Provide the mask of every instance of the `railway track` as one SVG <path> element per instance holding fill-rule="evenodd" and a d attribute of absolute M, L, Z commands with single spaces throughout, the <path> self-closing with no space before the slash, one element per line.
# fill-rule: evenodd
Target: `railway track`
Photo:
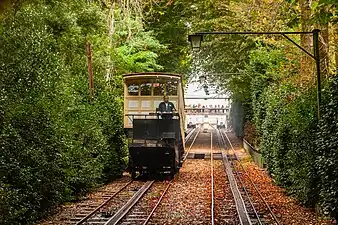
<path fill-rule="evenodd" d="M 240 162 L 233 148 L 231 141 L 225 132 L 215 128 L 209 129 L 210 137 L 210 142 L 202 144 L 204 147 L 210 146 L 205 154 L 211 156 L 204 159 L 210 159 L 210 224 L 240 224 L 244 225 L 259 224 L 279 224 L 279 222 L 253 182 L 250 186 L 246 185 L 242 178 L 245 173 L 245 168 Z M 173 180 L 167 182 L 151 180 L 146 182 L 138 181 L 129 181 L 123 187 L 111 194 L 106 196 L 105 201 L 98 206 L 88 206 L 84 212 L 71 219 L 71 224 L 102 225 L 114 225 L 118 224 L 129 225 L 136 225 L 157 224 L 157 220 L 152 220 L 155 211 L 161 204 L 161 202 L 173 183 Z M 185 140 L 186 148 L 186 153 L 183 160 L 186 161 L 194 146 L 196 141 L 203 142 L 207 142 L 198 138 L 201 132 L 201 128 L 197 128 L 190 131 Z M 262 200 L 259 204 L 255 198 L 250 197 L 255 189 Z M 261 206 L 264 201 L 267 209 L 263 210 Z M 241 165 L 241 171 L 237 166 Z M 204 134 L 204 138 L 209 137 Z"/>
<path fill-rule="evenodd" d="M 187 160 L 190 152 L 195 143 L 196 140 L 201 132 L 202 129 L 204 134 L 205 133 L 210 133 L 210 140 L 209 144 L 210 148 L 208 154 L 209 155 L 210 155 L 210 187 L 211 193 L 210 191 L 211 197 L 210 217 L 210 223 L 213 225 L 215 224 L 215 198 L 214 183 L 215 179 L 214 174 L 214 151 L 213 147 L 214 143 L 213 136 L 213 132 L 208 132 L 208 129 L 199 127 L 195 132 L 194 136 L 189 144 L 189 146 L 186 146 L 186 153 L 183 160 Z M 194 157 L 199 157 L 199 155 L 203 155 L 201 153 L 197 154 L 196 153 L 194 154 L 193 152 Z"/>
<path fill-rule="evenodd" d="M 210 224 L 232 224 L 234 223 L 244 225 L 261 224 L 280 224 L 267 203 L 262 196 L 258 189 L 248 175 L 236 154 L 236 153 L 229 138 L 226 133 L 219 129 L 212 127 L 210 134 L 210 147 L 209 151 L 210 159 L 210 193 L 211 197 L 210 210 Z M 221 178 L 222 174 L 217 174 L 217 180 L 216 177 L 214 168 L 221 165 L 214 159 L 221 159 L 224 169 L 223 169 L 225 177 Z M 261 204 L 251 197 L 252 189 L 254 189 L 263 201 L 267 210 L 262 210 Z M 244 173 L 249 178 L 252 185 L 248 188 L 240 176 Z M 231 193 L 232 200 L 223 201 L 224 197 L 227 193 Z M 244 172 L 240 171 L 237 167 L 238 163 Z M 188 153 L 194 144 L 194 140 L 187 152 Z M 216 193 L 223 192 L 223 197 Z M 205 152 L 204 159 L 209 158 Z M 198 131 L 194 139 L 196 139 L 199 133 Z M 215 131 L 217 135 L 213 135 Z"/>
<path fill-rule="evenodd" d="M 210 132 L 211 133 L 210 138 L 210 152 L 211 158 L 210 156 L 211 173 L 211 224 L 214 225 L 215 223 L 215 194 L 214 177 L 214 166 L 213 161 L 214 163 L 213 156 L 213 134 L 214 133 Z"/>
<path fill-rule="evenodd" d="M 224 149 L 222 146 L 219 135 L 216 128 L 213 128 L 214 133 L 212 137 L 216 137 L 212 139 L 215 140 L 213 146 L 213 155 L 212 159 L 213 175 L 216 179 L 213 180 L 212 191 L 214 193 L 212 196 L 212 205 L 214 216 L 214 221 L 211 222 L 214 224 L 239 224 L 236 207 L 236 204 L 230 187 L 230 183 L 227 175 L 224 169 L 223 155 Z"/>
<path fill-rule="evenodd" d="M 163 198 L 166 194 L 169 188 L 172 183 L 172 181 L 168 181 L 170 182 L 156 182 L 150 190 L 149 188 L 149 192 L 145 194 L 145 195 L 142 200 L 133 205 L 133 208 L 124 214 L 124 215 L 121 219 L 110 224 L 136 225 L 144 225 L 149 224 L 154 213 L 157 208 L 160 204 Z M 156 204 L 153 203 L 156 202 Z"/>
<path fill-rule="evenodd" d="M 143 182 L 137 181 L 130 181 L 121 188 L 110 196 L 102 203 L 97 207 L 92 210 L 88 210 L 94 207 L 88 204 L 87 209 L 83 210 L 84 214 L 80 213 L 80 214 L 75 215 L 75 217 L 71 219 L 71 222 L 75 222 L 76 225 L 87 224 L 95 225 L 98 224 L 106 224 L 111 218 L 115 216 L 118 211 L 118 209 L 122 207 L 128 200 L 140 195 L 147 185 L 148 184 Z M 84 216 L 80 220 L 78 218 Z"/>
<path fill-rule="evenodd" d="M 183 158 L 183 162 L 186 161 L 187 158 L 199 134 L 201 130 L 202 129 L 198 126 L 190 131 L 188 135 L 186 136 L 185 141 L 185 152 Z"/>
<path fill-rule="evenodd" d="M 104 200 L 101 204 L 97 206 L 93 209 L 93 205 L 89 205 L 82 210 L 82 213 L 77 214 L 74 218 L 71 219 L 71 222 L 73 222 L 78 225 L 83 224 L 91 217 L 98 213 L 101 213 L 101 209 L 107 205 L 113 198 L 127 188 L 132 182 L 133 181 L 128 181 L 123 187 L 118 190 L 114 192 L 109 192 L 104 195 Z"/>
<path fill-rule="evenodd" d="M 222 152 L 222 156 L 224 165 L 229 181 L 232 193 L 234 197 L 236 204 L 236 211 L 237 209 L 239 223 L 245 225 L 257 224 L 261 225 L 266 224 L 280 224 L 270 207 L 263 197 L 259 190 L 250 177 L 244 167 L 236 153 L 233 147 L 231 140 L 225 132 L 221 130 L 217 130 L 218 135 L 220 139 L 221 143 L 227 149 L 227 152 Z M 251 184 L 250 187 L 246 185 L 242 178 L 243 173 L 247 177 Z M 257 194 L 261 200 L 260 202 L 252 198 L 253 192 Z M 237 166 L 239 163 L 241 170 L 239 170 Z M 264 207 L 260 206 L 264 205 Z"/>
<path fill-rule="evenodd" d="M 243 197 L 236 179 L 235 176 L 234 165 L 231 160 L 231 159 L 228 154 L 225 154 L 223 150 L 222 155 L 222 161 L 224 166 L 225 172 L 227 176 L 232 195 L 234 200 L 237 213 L 237 215 L 238 223 L 244 225 L 251 225 L 252 223 L 248 213 L 247 206 L 244 201 Z M 221 146 L 225 146 L 226 143 L 221 131 L 217 129 L 217 135 L 219 139 L 219 142 Z"/>
<path fill-rule="evenodd" d="M 149 205 L 140 203 L 142 198 L 155 182 L 154 180 L 143 183 L 143 186 L 135 185 L 136 181 L 129 181 L 121 188 L 115 192 L 109 193 L 106 194 L 103 202 L 99 205 L 88 205 L 84 207 L 81 213 L 79 213 L 70 219 L 70 224 L 83 225 L 102 225 L 125 224 L 148 224 L 157 207 L 159 206 L 161 201 L 172 183 L 172 180 L 167 184 L 160 188 L 160 191 L 155 189 L 150 193 L 158 192 L 162 193 L 157 202 L 151 209 Z M 190 143 L 189 151 L 190 150 L 199 133 L 199 128 L 189 129 L 185 142 L 186 143 Z M 125 204 L 120 203 L 125 201 Z M 130 194 L 131 191 L 133 195 Z"/>
<path fill-rule="evenodd" d="M 114 225 L 121 224 L 128 225 L 148 224 L 153 214 L 167 192 L 172 182 L 156 182 L 153 180 L 147 182 L 133 181 L 129 182 L 123 187 L 111 196 L 99 206 L 92 210 L 84 216 L 81 214 L 70 220 L 68 224 L 85 225 Z M 87 211 L 93 207 L 88 205 Z M 82 215 L 82 219 L 78 217 Z"/>

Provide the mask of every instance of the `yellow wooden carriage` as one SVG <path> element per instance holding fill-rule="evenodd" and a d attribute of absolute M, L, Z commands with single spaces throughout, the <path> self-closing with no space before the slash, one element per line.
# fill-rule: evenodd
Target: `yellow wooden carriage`
<path fill-rule="evenodd" d="M 138 73 L 126 74 L 123 76 L 124 88 L 124 128 L 131 140 L 129 147 L 130 161 L 130 166 L 132 170 L 133 177 L 136 172 L 169 172 L 172 174 L 176 172 L 181 163 L 184 151 L 185 122 L 184 99 L 184 95 L 181 75 L 175 74 L 152 72 Z M 172 102 L 177 110 L 174 114 L 173 120 L 163 120 L 156 109 L 163 100 L 164 95 L 169 96 L 169 101 Z"/>

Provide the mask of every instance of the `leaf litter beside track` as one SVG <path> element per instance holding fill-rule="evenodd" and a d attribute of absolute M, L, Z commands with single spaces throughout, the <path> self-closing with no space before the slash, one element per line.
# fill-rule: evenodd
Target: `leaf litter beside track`
<path fill-rule="evenodd" d="M 281 224 L 290 225 L 288 224 L 302 225 L 306 225 L 315 224 L 321 225 L 332 224 L 331 222 L 317 217 L 313 209 L 308 208 L 304 207 L 292 197 L 287 195 L 284 189 L 276 185 L 266 171 L 258 166 L 250 160 L 250 157 L 241 146 L 240 141 L 231 133 L 227 133 L 231 141 L 235 141 L 233 145 L 237 155 L 242 159 L 243 166 L 247 171 L 250 177 L 260 191 L 262 195 L 272 209 Z M 242 177 L 246 185 L 250 186 L 251 183 L 246 175 L 242 172 Z M 259 197 L 257 193 L 253 190 L 251 193 L 253 198 L 258 199 Z M 260 208 L 266 208 L 261 202 Z M 240 165 L 237 165 L 238 169 L 241 169 Z"/>
<path fill-rule="evenodd" d="M 285 190 L 275 185 L 273 181 L 268 174 L 256 165 L 251 162 L 245 162 L 243 164 L 249 175 L 260 191 L 265 200 L 269 205 L 272 209 L 275 214 L 278 218 L 281 224 L 297 224 L 301 225 L 316 224 L 332 224 L 328 221 L 322 220 L 316 217 L 315 210 L 304 207 L 302 207 L 300 203 L 290 196 L 287 196 Z M 251 186 L 250 182 L 246 176 L 242 173 L 242 178 L 247 186 Z M 255 191 L 252 191 L 253 196 L 256 200 L 259 198 Z M 265 206 L 261 204 L 260 208 L 265 208 Z"/>
<path fill-rule="evenodd" d="M 95 191 L 89 193 L 79 201 L 71 203 L 66 203 L 59 206 L 54 214 L 45 219 L 36 225 L 48 225 L 46 224 L 60 225 L 71 224 L 67 222 L 69 222 L 70 218 L 74 218 L 76 214 L 78 214 L 82 212 L 84 208 L 83 206 L 88 205 L 100 205 L 104 201 L 101 197 L 107 193 L 115 192 L 121 188 L 130 180 L 130 176 L 123 176 L 123 177 L 112 182 L 99 188 Z"/>

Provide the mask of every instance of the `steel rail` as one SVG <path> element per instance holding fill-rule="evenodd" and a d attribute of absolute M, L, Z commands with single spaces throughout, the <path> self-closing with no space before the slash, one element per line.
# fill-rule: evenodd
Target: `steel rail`
<path fill-rule="evenodd" d="M 160 198 L 152 210 L 147 218 L 143 224 L 143 225 L 147 225 L 155 211 L 160 204 L 163 198 L 167 192 L 172 183 L 172 180 L 171 180 L 162 194 Z"/>
<path fill-rule="evenodd" d="M 134 195 L 134 196 L 117 211 L 104 225 L 114 225 L 118 224 L 131 209 L 141 198 L 146 192 L 148 190 L 149 190 L 152 185 L 155 181 L 153 180 L 154 181 L 149 181 L 144 184 Z"/>
<path fill-rule="evenodd" d="M 110 197 L 104 202 L 88 214 L 78 222 L 77 221 L 76 225 L 80 225 L 82 224 L 92 216 L 99 210 L 109 202 L 118 194 L 133 182 L 134 181 L 130 181 L 127 183 L 121 188 Z"/>
<path fill-rule="evenodd" d="M 262 222 L 255 207 L 254 206 L 253 202 L 250 197 L 246 187 L 242 179 L 240 178 L 239 173 L 237 169 L 235 169 L 235 172 L 239 180 L 240 184 L 242 187 L 243 191 L 244 191 L 246 196 L 247 196 L 249 203 L 251 206 L 254 212 L 255 216 L 258 221 L 259 224 L 262 225 L 264 224 Z"/>
<path fill-rule="evenodd" d="M 197 128 L 193 128 L 187 135 L 185 138 L 185 143 L 189 140 Z"/>
<path fill-rule="evenodd" d="M 211 224 L 214 225 L 214 179 L 213 162 L 213 138 L 212 138 L 213 136 L 211 131 L 211 158 L 210 156 L 211 160 Z"/>
<path fill-rule="evenodd" d="M 229 167 L 231 169 L 231 167 L 232 163 L 228 160 L 228 156 L 222 152 L 221 152 L 223 160 L 223 163 L 226 171 L 225 171 L 231 184 L 232 184 L 236 187 L 232 188 L 230 184 L 230 188 L 232 192 L 234 199 L 237 212 L 240 220 L 240 224 L 251 224 L 251 221 L 247 211 L 246 208 L 244 201 L 241 196 L 237 183 L 233 175 L 230 178 L 228 172 Z M 214 130 L 215 130 L 218 137 L 218 141 L 220 146 L 221 151 L 222 150 L 222 146 L 226 146 L 226 144 L 224 138 L 221 133 L 219 128 L 214 128 L 216 127 L 212 126 Z M 260 225 L 261 225 L 261 223 L 254 207 L 250 198 L 249 197 L 249 201 L 252 208 L 253 208 Z M 245 212 L 245 218 L 241 217 L 241 215 L 240 210 Z M 241 186 L 245 188 L 241 180 L 239 180 L 241 185 Z M 235 172 L 237 176 L 238 174 L 234 166 L 234 174 Z M 246 189 L 244 189 L 247 196 L 248 196 Z M 233 178 L 233 182 L 230 180 Z M 233 173 L 231 170 L 231 175 Z"/>
<path fill-rule="evenodd" d="M 230 165 L 227 155 L 222 152 L 222 155 L 224 167 L 230 184 L 230 188 L 235 201 L 236 209 L 238 213 L 238 217 L 241 225 L 252 225 L 250 218 L 246 209 L 246 207 L 243 199 L 238 187 L 237 183 L 233 174 L 233 171 Z M 218 134 L 224 147 L 226 145 L 225 142 L 224 138 L 221 134 L 217 128 Z"/>
<path fill-rule="evenodd" d="M 148 224 L 152 216 L 156 210 L 158 206 L 159 206 L 163 198 L 167 192 L 172 183 L 173 180 L 171 180 L 162 194 L 160 198 L 150 213 L 147 218 L 144 222 L 143 225 L 144 225 Z M 185 155 L 185 158 L 184 156 L 183 161 L 185 161 L 188 154 L 188 153 L 193 145 L 199 133 L 200 129 L 200 126 L 198 130 L 198 131 L 193 140 L 193 141 Z M 185 142 L 187 142 L 191 137 L 197 128 L 193 128 L 188 134 L 185 138 Z"/>
<path fill-rule="evenodd" d="M 199 127 L 195 137 L 194 138 L 191 144 L 188 149 L 185 153 L 184 158 L 183 156 L 183 160 L 184 162 L 187 158 L 188 154 L 190 151 L 197 138 L 199 134 L 201 129 L 199 128 L 201 127 Z"/>
<path fill-rule="evenodd" d="M 187 134 L 185 138 L 192 132 L 193 132 L 194 128 L 189 128 L 186 130 L 186 134 Z"/>
<path fill-rule="evenodd" d="M 233 167 L 235 172 L 241 185 L 244 192 L 247 197 L 252 208 L 254 212 L 255 216 L 258 221 L 259 224 L 262 225 L 263 225 L 263 224 L 260 217 L 259 216 L 257 211 L 251 199 L 248 191 L 247 190 L 247 186 L 246 188 L 245 184 L 241 178 L 239 174 L 239 173 L 238 169 L 234 166 Z M 237 156 L 236 159 L 237 160 L 238 160 Z"/>
<path fill-rule="evenodd" d="M 160 204 L 163 198 L 169 189 L 169 188 L 171 185 L 173 180 L 171 180 L 164 191 L 156 204 L 150 213 L 147 218 L 144 222 L 143 225 L 144 225 L 148 224 L 152 216 L 156 210 L 157 208 Z M 184 157 L 183 161 L 185 161 L 189 151 L 190 151 L 200 131 L 200 126 L 198 130 L 198 131 L 193 140 L 193 141 L 188 150 L 185 157 Z M 186 137 L 185 140 L 185 142 L 187 142 L 193 134 L 197 128 L 193 128 Z"/>
<path fill-rule="evenodd" d="M 266 206 L 269 212 L 273 219 L 278 225 L 280 224 L 278 220 L 272 210 L 269 205 L 266 201 L 262 195 L 254 182 L 253 182 L 248 173 L 239 159 L 239 158 L 235 152 L 235 151 L 227 134 L 225 133 L 224 133 L 228 141 L 235 156 L 237 160 L 240 163 L 241 167 L 245 173 L 246 175 L 249 179 L 254 188 L 259 195 L 262 200 Z"/>
<path fill-rule="evenodd" d="M 257 218 L 259 224 L 262 225 L 263 225 L 261 220 L 255 207 L 254 206 L 252 201 L 250 197 L 246 187 L 242 179 L 240 178 L 238 170 L 235 166 L 233 166 L 234 170 L 234 172 L 235 172 L 237 176 L 241 186 L 244 192 L 248 199 L 249 203 L 253 210 L 256 218 Z M 225 145 L 226 145 L 225 140 L 221 132 L 220 133 L 220 134 L 222 137 L 224 144 Z M 236 158 L 237 160 L 237 157 Z"/>

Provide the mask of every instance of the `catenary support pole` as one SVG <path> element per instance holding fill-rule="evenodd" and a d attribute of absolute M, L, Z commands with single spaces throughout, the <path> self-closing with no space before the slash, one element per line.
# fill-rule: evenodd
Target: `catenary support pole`
<path fill-rule="evenodd" d="M 321 73 L 320 62 L 319 43 L 319 34 L 320 30 L 316 29 L 314 30 L 313 31 L 313 41 L 314 53 L 316 65 L 317 84 L 317 95 L 318 119 L 319 121 L 321 114 L 320 110 L 321 102 Z"/>

